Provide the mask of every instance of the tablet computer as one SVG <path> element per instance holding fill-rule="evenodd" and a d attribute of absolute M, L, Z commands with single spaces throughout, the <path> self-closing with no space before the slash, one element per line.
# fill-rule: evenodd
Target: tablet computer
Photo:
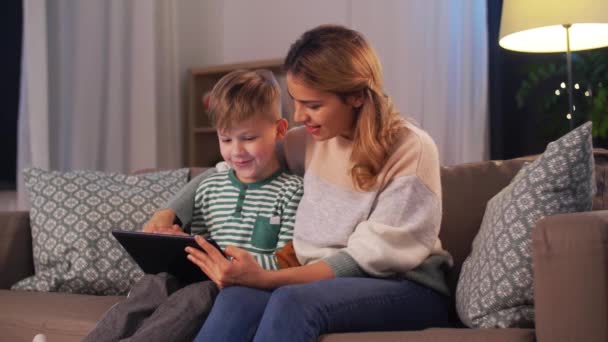
<path fill-rule="evenodd" d="M 112 234 L 146 274 L 155 274 L 163 272 L 169 273 L 176 277 L 183 284 L 187 284 L 204 280 L 208 280 L 206 274 L 197 266 L 187 259 L 187 254 L 184 249 L 188 246 L 201 249 L 192 236 L 171 235 L 167 234 L 146 233 L 138 231 L 112 230 Z M 225 256 L 218 244 L 213 240 L 208 238 L 207 241 L 218 249 Z"/>

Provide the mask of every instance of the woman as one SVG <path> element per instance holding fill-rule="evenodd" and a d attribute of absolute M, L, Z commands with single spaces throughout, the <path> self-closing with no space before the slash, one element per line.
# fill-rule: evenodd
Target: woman
<path fill-rule="evenodd" d="M 441 216 L 441 192 L 438 154 L 435 144 L 425 132 L 401 118 L 384 92 L 381 67 L 377 55 L 360 33 L 340 26 L 320 26 L 305 33 L 291 47 L 285 61 L 288 91 L 295 104 L 294 120 L 305 125 L 289 132 L 283 150 L 290 171 L 304 174 L 304 195 L 297 210 L 294 240 L 294 248 L 301 266 L 275 271 L 264 271 L 246 251 L 232 246 L 224 251 L 232 258 L 228 261 L 202 239 L 198 243 L 207 253 L 188 248 L 189 258 L 222 289 L 196 340 L 310 341 L 325 333 L 363 331 L 422 329 L 447 324 L 448 292 L 442 270 L 452 262 L 449 254 L 442 249 L 438 236 Z M 188 202 L 176 201 L 169 208 L 183 220 L 187 220 Z"/>

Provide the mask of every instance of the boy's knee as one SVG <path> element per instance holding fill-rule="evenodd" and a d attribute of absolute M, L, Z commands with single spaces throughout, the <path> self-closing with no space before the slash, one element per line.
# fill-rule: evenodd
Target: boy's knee
<path fill-rule="evenodd" d="M 174 293 L 171 297 L 172 299 L 179 300 L 181 298 L 187 301 L 194 301 L 202 303 L 212 303 L 218 294 L 219 290 L 217 286 L 213 282 L 209 281 L 205 281 L 203 282 L 199 282 L 188 285 Z"/>
<path fill-rule="evenodd" d="M 157 274 L 146 274 L 137 282 L 132 286 L 128 294 L 128 297 L 147 296 L 151 296 L 166 297 L 177 290 L 179 287 L 179 282 L 175 277 L 167 273 L 161 273 Z"/>

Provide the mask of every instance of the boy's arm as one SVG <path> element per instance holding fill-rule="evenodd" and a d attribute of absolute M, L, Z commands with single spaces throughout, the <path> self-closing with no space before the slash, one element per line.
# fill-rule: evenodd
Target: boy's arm
<path fill-rule="evenodd" d="M 287 267 L 299 266 L 299 263 L 296 257 L 292 242 L 295 223 L 295 218 L 298 206 L 303 194 L 303 185 L 300 178 L 299 182 L 292 185 L 294 187 L 288 196 L 286 196 L 283 206 L 282 215 L 280 219 L 281 225 L 278 238 L 277 247 L 275 251 L 273 259 L 275 263 L 274 269 L 286 268 Z"/>

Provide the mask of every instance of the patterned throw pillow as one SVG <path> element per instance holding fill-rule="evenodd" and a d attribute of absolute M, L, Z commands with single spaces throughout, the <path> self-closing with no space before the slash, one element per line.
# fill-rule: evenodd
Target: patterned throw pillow
<path fill-rule="evenodd" d="M 456 292 L 456 304 L 459 316 L 463 323 L 470 327 L 534 327 L 533 279 L 531 254 L 531 233 L 537 221 L 544 217 L 562 213 L 587 211 L 592 209 L 592 199 L 596 189 L 593 174 L 594 166 L 591 138 L 591 123 L 589 122 L 548 145 L 546 150 L 538 159 L 522 168 L 507 187 L 502 190 L 488 202 L 481 227 L 473 242 L 471 253 L 463 264 Z"/>
<path fill-rule="evenodd" d="M 136 175 L 128 175 L 88 171 L 57 172 L 32 168 L 24 171 L 25 182 L 31 198 L 30 215 L 35 275 L 22 280 L 11 287 L 17 290 L 67 292 L 84 294 L 111 295 L 125 294 L 133 283 L 143 275 L 141 271 L 110 233 L 111 229 L 139 230 L 155 210 L 187 183 L 188 169 L 183 169 Z"/>

